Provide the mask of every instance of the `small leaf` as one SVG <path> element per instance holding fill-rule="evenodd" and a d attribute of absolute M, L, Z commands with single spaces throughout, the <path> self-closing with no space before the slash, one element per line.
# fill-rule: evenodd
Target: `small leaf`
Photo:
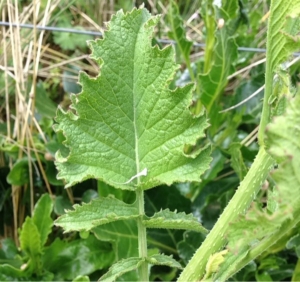
<path fill-rule="evenodd" d="M 210 277 L 215 272 L 217 272 L 220 266 L 225 260 L 224 256 L 227 254 L 228 250 L 223 250 L 223 251 L 216 253 L 210 256 L 210 257 L 207 263 L 206 268 L 206 274 L 203 280 L 205 280 Z"/>
<path fill-rule="evenodd" d="M 231 145 L 229 151 L 231 155 L 231 165 L 237 174 L 240 180 L 241 182 L 245 176 L 246 175 L 248 170 L 244 162 L 243 157 L 241 151 L 241 145 L 238 143 L 234 143 L 232 144 Z"/>
<path fill-rule="evenodd" d="M 151 264 L 156 265 L 163 265 L 171 267 L 176 267 L 174 268 L 182 269 L 182 266 L 174 259 L 172 257 L 161 254 L 156 254 L 146 258 L 146 261 Z"/>
<path fill-rule="evenodd" d="M 21 186 L 25 184 L 29 183 L 29 175 L 28 160 L 27 158 L 23 158 L 23 159 L 18 160 L 13 166 L 7 177 L 7 182 L 12 185 Z"/>
<path fill-rule="evenodd" d="M 114 221 L 131 219 L 138 217 L 138 211 L 135 205 L 128 205 L 121 201 L 111 197 L 105 198 L 99 198 L 95 199 L 89 203 L 84 203 L 80 206 L 81 205 L 74 205 L 74 210 L 67 211 L 67 213 L 59 218 L 55 221 L 55 225 L 60 226 L 64 228 L 65 232 L 75 231 L 79 231 L 83 230 L 88 231 L 97 226 L 109 223 Z"/>
<path fill-rule="evenodd" d="M 86 47 L 86 41 L 91 40 L 93 39 L 91 35 L 78 34 L 67 32 L 53 32 L 54 36 L 53 35 L 54 42 L 58 45 L 64 50 L 75 50 L 77 47 L 82 48 Z M 69 26 L 70 28 L 74 28 L 78 30 L 83 30 L 83 28 L 78 26 L 73 27 Z M 65 25 L 63 25 L 64 28 L 69 27 Z"/>
<path fill-rule="evenodd" d="M 58 215 L 62 215 L 66 213 L 66 210 L 68 210 L 72 208 L 72 204 L 69 198 L 66 197 L 68 196 L 60 196 L 62 195 L 55 197 L 54 206 L 54 212 Z"/>
<path fill-rule="evenodd" d="M 72 282 L 90 282 L 90 280 L 88 276 L 84 276 L 80 275 L 81 276 L 77 276 L 74 280 L 73 278 Z"/>
<path fill-rule="evenodd" d="M 191 214 L 188 215 L 183 212 L 180 213 L 172 212 L 168 209 L 160 211 L 154 214 L 153 217 L 143 220 L 144 225 L 148 228 L 155 228 L 178 229 L 182 229 L 196 231 L 203 233 L 208 233 L 208 232 L 199 222 L 195 217 Z"/>
<path fill-rule="evenodd" d="M 114 281 L 119 277 L 128 272 L 138 269 L 138 268 L 145 260 L 142 258 L 131 257 L 131 258 L 124 259 L 112 265 L 107 273 L 100 278 L 100 281 L 106 281 L 104 282 Z"/>
<path fill-rule="evenodd" d="M 40 235 L 41 241 L 41 246 L 42 246 L 46 243 L 48 236 L 50 233 L 53 225 L 53 221 L 51 217 L 51 215 L 53 208 L 53 203 L 49 195 L 47 194 L 43 194 L 36 204 L 34 210 L 33 216 L 32 218 L 34 223 L 38 229 Z"/>
<path fill-rule="evenodd" d="M 36 88 L 35 106 L 39 114 L 48 118 L 54 119 L 56 112 L 56 106 L 54 102 L 48 97 L 42 81 L 39 81 Z"/>
<path fill-rule="evenodd" d="M 22 250 L 26 252 L 29 257 L 34 260 L 39 256 L 40 256 L 42 252 L 41 246 L 42 248 L 41 240 L 41 236 L 37 227 L 34 223 L 33 219 L 29 217 L 26 217 L 25 221 L 22 226 L 22 228 L 20 234 L 20 246 Z"/>
<path fill-rule="evenodd" d="M 289 249 L 300 246 L 300 234 L 298 234 L 294 236 L 287 242 L 286 247 L 288 249 Z"/>

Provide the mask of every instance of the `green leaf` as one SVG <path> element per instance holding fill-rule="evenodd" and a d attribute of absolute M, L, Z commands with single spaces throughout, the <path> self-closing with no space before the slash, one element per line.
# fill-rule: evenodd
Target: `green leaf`
<path fill-rule="evenodd" d="M 201 87 L 201 101 L 207 109 L 208 113 L 216 111 L 216 110 L 213 106 L 220 95 L 224 89 L 228 82 L 227 78 L 230 73 L 231 69 L 232 62 L 237 58 L 237 46 L 235 43 L 234 38 L 228 36 L 226 29 L 226 26 L 222 28 L 216 32 L 216 38 L 217 42 L 214 48 L 214 61 L 210 70 L 206 73 L 199 76 L 200 83 Z"/>
<path fill-rule="evenodd" d="M 114 222 L 101 226 L 94 228 L 92 231 L 99 240 L 111 242 L 113 245 L 115 256 L 115 258 L 117 261 L 121 259 L 130 257 L 134 257 L 138 256 L 138 234 L 136 221 L 130 220 L 120 221 Z"/>
<path fill-rule="evenodd" d="M 83 240 L 63 241 L 57 238 L 50 246 L 45 248 L 45 252 L 43 256 L 43 267 L 49 271 L 55 273 L 55 280 L 70 280 L 77 276 L 82 275 L 82 276 L 90 274 L 97 270 L 106 268 L 114 261 L 114 253 L 110 244 L 106 242 L 102 242 L 96 239 L 94 236 L 90 235 L 87 239 Z"/>
<path fill-rule="evenodd" d="M 196 231 L 203 233 L 207 233 L 208 232 L 199 222 L 195 217 L 191 214 L 188 215 L 183 212 L 180 213 L 172 212 L 168 209 L 164 210 L 162 210 L 154 214 L 151 218 L 147 218 L 146 220 L 143 220 L 144 225 L 148 228 L 155 228 L 178 229 L 182 229 Z"/>
<path fill-rule="evenodd" d="M 54 211 L 57 215 L 61 215 L 65 214 L 65 211 L 72 208 L 72 203 L 71 203 L 69 198 L 65 197 L 60 195 L 60 196 L 55 197 L 54 206 Z"/>
<path fill-rule="evenodd" d="M 210 160 L 208 148 L 191 155 L 183 154 L 184 144 L 195 144 L 198 139 L 204 136 L 204 130 L 208 125 L 204 116 L 193 117 L 189 109 L 192 100 L 193 84 L 171 91 L 168 87 L 168 83 L 174 75 L 177 67 L 174 61 L 174 49 L 170 46 L 160 50 L 157 46 L 151 47 L 151 39 L 154 27 L 160 18 L 152 16 L 144 9 L 135 10 L 125 15 L 120 11 L 113 17 L 104 36 L 104 39 L 90 42 L 90 46 L 92 50 L 92 58 L 96 60 L 101 67 L 101 75 L 93 79 L 81 72 L 80 83 L 83 87 L 82 93 L 76 96 L 72 95 L 72 106 L 73 112 L 66 113 L 59 109 L 56 119 L 58 123 L 55 127 L 55 131 L 62 131 L 66 137 L 65 145 L 70 149 L 70 154 L 66 158 L 59 151 L 56 156 L 56 164 L 59 171 L 58 178 L 65 179 L 68 187 L 87 178 L 98 178 L 111 185 L 123 189 L 134 190 L 138 188 L 147 189 L 164 183 L 169 185 L 174 182 L 200 181 L 200 176 L 208 167 Z"/>
<path fill-rule="evenodd" d="M 292 52 L 299 50 L 299 38 L 297 42 L 293 36 L 299 32 L 299 19 L 297 19 L 297 15 L 299 18 L 300 10 L 300 2 L 298 1 L 282 0 L 284 1 L 276 1 L 272 0 L 272 12 L 270 16 L 268 31 L 268 43 L 270 48 L 269 54 L 272 54 L 272 57 L 270 61 L 270 69 L 273 71 L 290 56 Z"/>
<path fill-rule="evenodd" d="M 238 143 L 234 143 L 232 144 L 231 145 L 229 151 L 231 155 L 231 165 L 237 174 L 240 180 L 241 182 L 245 176 L 246 175 L 248 170 L 244 162 L 243 157 L 241 151 L 241 145 Z"/>
<path fill-rule="evenodd" d="M 41 197 L 38 201 L 35 206 L 34 211 L 32 218 L 34 223 L 38 229 L 40 236 L 41 242 L 41 246 L 42 246 L 46 243 L 48 236 L 50 233 L 53 225 L 53 221 L 51 217 L 51 215 L 53 208 L 53 204 L 52 200 L 49 195 L 50 194 L 45 194 L 41 196 Z"/>
<path fill-rule="evenodd" d="M 53 32 L 54 36 L 53 35 L 54 42 L 58 45 L 64 50 L 75 50 L 77 47 L 82 48 L 86 47 L 86 41 L 91 40 L 93 39 L 91 35 L 78 34 L 67 32 Z M 74 28 L 78 30 L 83 30 L 83 28 L 79 26 L 75 26 L 75 27 L 63 25 L 61 26 L 65 28 L 67 27 Z"/>
<path fill-rule="evenodd" d="M 125 220 L 135 218 L 139 216 L 138 211 L 135 205 L 129 205 L 121 201 L 111 197 L 105 198 L 99 198 L 95 199 L 89 203 L 83 203 L 83 205 L 74 205 L 74 210 L 67 211 L 67 213 L 63 215 L 55 221 L 55 225 L 60 226 L 64 228 L 65 232 L 75 231 L 79 231 L 83 230 L 88 231 L 97 226 L 120 220 Z"/>
<path fill-rule="evenodd" d="M 28 281 L 28 277 L 26 272 L 9 265 L 5 264 L 1 265 L 0 266 L 0 281 Z"/>
<path fill-rule="evenodd" d="M 228 15 L 230 19 L 235 19 L 237 16 L 239 5 L 238 1 L 236 0 L 231 0 L 227 1 L 222 1 L 222 8 Z"/>
<path fill-rule="evenodd" d="M 191 201 L 182 195 L 180 193 L 175 187 L 169 187 L 164 185 L 154 188 L 156 189 L 147 190 L 145 194 L 145 207 L 146 215 L 150 217 L 151 216 L 163 209 L 179 210 L 177 212 L 191 213 Z M 174 230 L 166 229 L 152 229 L 148 228 L 147 233 L 148 243 L 152 246 L 160 249 L 162 252 L 170 254 L 170 253 L 175 254 L 177 253 L 176 246 L 177 242 L 181 241 L 184 230 L 172 229 Z"/>
<path fill-rule="evenodd" d="M 171 25 L 171 30 L 168 34 L 168 35 L 171 39 L 175 40 L 177 44 L 176 47 L 178 47 L 188 67 L 190 67 L 190 54 L 191 48 L 193 44 L 192 42 L 187 40 L 186 38 L 186 34 L 185 29 L 183 26 L 183 21 L 181 17 L 180 16 L 178 6 L 175 1 L 171 1 L 170 9 L 168 15 L 169 20 Z"/>
<path fill-rule="evenodd" d="M 39 114 L 48 118 L 52 118 L 51 119 L 55 117 L 56 110 L 56 106 L 54 102 L 48 97 L 42 81 L 39 81 L 36 88 L 36 93 L 35 106 Z"/>
<path fill-rule="evenodd" d="M 172 257 L 161 254 L 156 254 L 146 258 L 146 261 L 151 264 L 156 265 L 163 265 L 171 267 L 173 267 L 177 268 L 182 269 L 182 266 L 174 259 Z"/>
<path fill-rule="evenodd" d="M 7 176 L 7 182 L 12 185 L 22 186 L 23 185 L 29 183 L 28 161 L 28 159 L 26 158 L 24 158 L 19 160 L 15 163 Z"/>
<path fill-rule="evenodd" d="M 90 280 L 88 276 L 84 276 L 80 275 L 81 276 L 77 276 L 74 280 L 73 278 L 72 282 L 90 282 Z"/>
<path fill-rule="evenodd" d="M 300 246 L 300 234 L 298 234 L 294 236 L 287 242 L 286 247 L 288 249 L 289 249 Z"/>
<path fill-rule="evenodd" d="M 145 259 L 136 257 L 133 257 L 125 259 L 119 261 L 111 266 L 108 272 L 99 279 L 102 281 L 108 282 L 110 281 L 114 281 L 119 277 L 128 272 L 135 270 L 137 270 L 140 265 L 145 261 Z"/>
<path fill-rule="evenodd" d="M 26 253 L 30 258 L 34 260 L 39 256 L 41 255 L 42 251 L 41 236 L 37 227 L 35 224 L 33 219 L 29 217 L 26 217 L 24 224 L 23 222 L 22 228 L 20 234 L 20 246 L 22 250 L 26 252 Z"/>

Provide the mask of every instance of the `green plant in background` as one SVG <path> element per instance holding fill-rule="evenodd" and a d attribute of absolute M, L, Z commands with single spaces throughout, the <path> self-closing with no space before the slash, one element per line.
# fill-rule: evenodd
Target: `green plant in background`
<path fill-rule="evenodd" d="M 209 160 L 208 151 L 197 146 L 191 155 L 183 153 L 184 145 L 196 145 L 207 125 L 203 114 L 193 117 L 189 111 L 193 86 L 189 84 L 172 92 L 167 86 L 177 68 L 173 61 L 173 49 L 169 47 L 162 50 L 151 46 L 150 38 L 158 18 L 151 18 L 146 9 L 139 9 L 125 15 L 121 12 L 112 18 L 104 39 L 90 43 L 93 57 L 101 67 L 101 74 L 94 80 L 82 73 L 80 80 L 84 90 L 80 95 L 72 97 L 72 110 L 67 113 L 59 110 L 55 130 L 62 131 L 66 138 L 66 149 L 57 154 L 58 177 L 65 180 L 68 187 L 87 178 L 97 178 L 119 189 L 136 191 L 136 202 L 129 204 L 112 197 L 104 197 L 82 206 L 76 205 L 74 210 L 59 218 L 55 223 L 68 231 L 100 231 L 99 226 L 121 221 L 137 225 L 138 257 L 125 258 L 114 264 L 101 279 L 111 281 L 137 268 L 140 280 L 148 280 L 148 264 L 181 267 L 174 259 L 164 255 L 148 255 L 146 228 L 175 228 L 199 231 L 205 231 L 191 215 L 163 210 L 147 218 L 144 208 L 144 190 L 153 188 L 159 184 L 171 184 L 175 182 L 199 181 L 199 177 L 208 167 Z M 297 156 L 298 147 L 292 147 L 288 129 L 282 137 L 282 142 L 286 142 L 291 149 L 289 154 L 283 150 L 282 144 L 276 147 L 278 127 L 288 119 L 291 127 L 299 116 L 297 111 L 298 97 L 289 102 L 285 99 L 291 99 L 289 79 L 286 73 L 279 73 L 278 68 L 299 45 L 295 30 L 298 22 L 299 1 L 295 7 L 292 1 L 287 0 L 283 4 L 273 0 L 271 7 L 271 18 L 269 23 L 265 100 L 259 133 L 260 149 L 250 169 L 218 221 L 180 276 L 179 281 L 192 281 L 202 279 L 227 279 L 268 248 L 292 229 L 299 222 L 297 189 L 299 183 L 291 167 L 286 164 L 286 155 Z M 209 90 L 212 86 L 216 91 L 207 90 L 201 94 L 201 99 L 209 99 L 207 105 L 212 105 L 224 88 L 229 68 L 223 74 L 219 69 L 225 61 L 221 59 L 220 63 L 204 68 L 207 73 L 199 80 L 202 87 L 205 79 Z M 270 197 L 267 208 L 263 208 L 258 204 L 246 211 L 265 181 L 276 160 L 280 168 L 272 177 L 276 184 L 269 193 Z M 190 63 L 186 53 L 190 46 L 178 28 L 180 34 L 173 33 L 173 37 L 179 40 L 180 49 L 190 70 Z M 268 153 L 265 146 L 265 130 L 273 115 L 283 114 L 286 103 L 290 103 L 286 116 L 270 125 L 267 137 Z M 224 42 L 234 41 L 223 30 L 218 41 L 225 55 Z M 284 189 L 293 178 L 294 193 L 291 198 Z M 213 68 L 223 77 L 218 82 L 212 81 Z M 287 214 L 287 202 L 296 208 L 292 213 Z M 276 93 L 271 90 L 275 74 Z M 284 173 L 290 173 L 291 179 L 283 177 Z M 228 243 L 227 250 L 217 252 Z M 216 47 L 216 60 L 221 58 Z M 283 12 L 280 8 L 282 4 L 287 8 Z M 220 10 L 220 15 L 226 15 L 226 11 Z M 232 12 L 232 6 L 227 6 L 228 10 Z M 242 232 L 247 232 L 247 236 L 241 236 Z M 299 166 L 296 160 L 292 166 Z M 173 21 L 175 27 L 179 22 Z M 277 186 L 281 189 L 277 194 Z M 273 44 L 279 41 L 280 45 Z"/>
<path fill-rule="evenodd" d="M 53 227 L 53 221 L 51 217 L 53 209 L 53 202 L 48 194 L 43 194 L 35 205 L 33 216 L 27 217 L 19 233 L 20 249 L 18 250 L 13 241 L 8 238 L 1 241 L 2 249 L 0 252 L 0 281 L 39 281 L 68 280 L 87 275 L 99 269 L 105 268 L 111 264 L 114 258 L 114 254 L 110 243 L 98 241 L 93 235 L 81 240 L 79 239 L 69 242 L 56 238 L 52 244 L 46 244 Z"/>
<path fill-rule="evenodd" d="M 299 83 L 299 63 L 297 58 L 290 62 L 288 56 L 299 47 L 299 1 L 273 1 L 269 23 L 267 63 L 264 69 L 265 53 L 237 52 L 237 46 L 264 47 L 266 38 L 265 14 L 269 8 L 269 1 L 225 0 L 216 7 L 217 1 L 159 1 L 144 3 L 154 14 L 163 13 L 160 18 L 153 18 L 144 10 L 137 10 L 125 15 L 121 12 L 114 16 L 104 40 L 90 43 L 96 63 L 86 56 L 86 42 L 65 42 L 65 35 L 46 32 L 37 74 L 35 100 L 30 116 L 34 121 L 34 125 L 27 124 L 30 88 L 24 91 L 22 81 L 31 86 L 33 80 L 28 75 L 28 60 L 18 63 L 18 52 L 10 52 L 10 42 L 19 36 L 17 28 L 6 33 L 6 58 L 11 71 L 15 65 L 24 65 L 23 72 L 14 78 L 1 72 L 0 83 L 9 93 L 0 92 L 0 99 L 7 108 L 0 107 L 0 195 L 1 237 L 0 266 L 1 280 L 61 280 L 86 281 L 99 279 L 133 281 L 142 279 L 172 281 L 179 277 L 184 280 L 234 280 L 238 281 L 299 280 L 299 194 L 297 173 L 299 149 L 298 141 L 299 97 L 292 85 Z M 90 2 L 73 0 L 53 3 L 51 17 L 47 16 L 45 2 L 38 19 L 48 19 L 48 25 L 63 24 L 67 18 L 73 25 L 88 29 L 102 28 L 99 24 L 110 19 L 113 12 L 121 8 L 129 12 L 134 6 L 132 1 Z M 154 46 L 153 31 L 158 38 L 170 37 L 176 41 L 174 52 L 170 46 L 161 50 Z M 66 110 L 70 103 L 70 96 L 66 92 L 77 94 L 83 89 L 81 94 L 73 96 L 70 112 L 60 111 L 55 133 L 52 127 L 57 103 Z M 100 65 L 101 73 L 95 80 L 81 74 L 82 85 L 75 84 L 77 74 L 81 69 L 94 77 Z M 233 107 L 265 84 L 265 94 L 261 92 L 239 108 Z M 20 40 L 25 51 L 37 45 L 37 41 L 29 42 L 23 35 Z M 54 156 L 59 149 L 60 179 L 56 179 Z M 206 42 L 204 53 L 195 42 Z M 54 227 L 52 219 L 61 216 L 55 223 L 65 229 Z M 20 30 L 22 35 L 32 34 L 32 30 Z M 259 142 L 254 143 L 260 122 Z M 175 165 L 185 169 L 185 174 L 179 173 Z M 63 184 L 72 185 L 72 189 L 63 189 Z M 268 173 L 267 164 L 276 172 Z M 20 17 L 25 7 L 20 3 Z M 47 186 L 50 196 L 43 195 Z M 24 96 L 23 106 L 17 101 Z M 15 89 L 23 90 L 15 96 Z M 231 111 L 218 112 L 231 107 Z M 15 241 L 8 239 L 13 233 Z M 208 138 L 202 138 L 206 130 Z"/>

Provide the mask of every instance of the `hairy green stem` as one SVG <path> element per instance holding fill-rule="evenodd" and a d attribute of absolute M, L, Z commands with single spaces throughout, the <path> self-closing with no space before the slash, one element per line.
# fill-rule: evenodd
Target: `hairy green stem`
<path fill-rule="evenodd" d="M 293 219 L 286 222 L 275 232 L 270 236 L 266 238 L 251 250 L 249 252 L 242 260 L 235 265 L 234 269 L 229 270 L 231 271 L 226 272 L 226 276 L 222 276 L 220 280 L 225 282 L 228 278 L 232 276 L 237 272 L 244 267 L 251 261 L 267 250 L 271 247 L 288 233 L 299 223 L 300 219 L 300 208 L 298 207 L 296 211 L 293 214 Z"/>
<path fill-rule="evenodd" d="M 239 187 L 235 194 L 225 209 L 217 222 L 201 246 L 194 255 L 180 276 L 178 281 L 195 281 L 200 279 L 204 276 L 206 263 L 211 255 L 219 251 L 226 244 L 225 234 L 228 228 L 230 222 L 235 220 L 240 214 L 245 213 L 247 209 L 259 190 L 262 184 L 265 180 L 269 172 L 273 165 L 274 161 L 265 150 L 263 147 L 261 147 L 249 171 L 243 181 L 241 182 Z"/>
<path fill-rule="evenodd" d="M 270 121 L 270 115 L 271 113 L 269 104 L 269 99 L 272 93 L 273 73 L 272 57 L 274 56 L 274 53 L 270 51 L 266 53 L 266 63 L 265 82 L 265 86 L 263 104 L 262 114 L 259 127 L 258 136 L 258 142 L 260 146 L 264 146 L 264 134 L 266 127 L 266 126 Z M 271 50 L 272 38 L 274 34 L 271 29 L 273 24 L 272 16 L 272 12 L 268 24 L 267 42 L 266 45 L 267 50 Z M 274 1 L 271 1 L 270 11 L 272 11 L 273 7 Z"/>
<path fill-rule="evenodd" d="M 143 223 L 142 220 L 145 214 L 144 205 L 144 191 L 139 189 L 136 192 L 137 200 L 139 215 L 140 215 L 138 219 L 137 218 L 138 231 L 138 235 L 139 241 L 138 239 L 139 251 L 139 257 L 142 258 L 146 259 L 147 257 L 147 239 L 146 228 Z M 138 270 L 139 276 L 140 281 L 147 281 L 149 280 L 148 269 L 148 264 L 145 260 L 141 265 Z"/>

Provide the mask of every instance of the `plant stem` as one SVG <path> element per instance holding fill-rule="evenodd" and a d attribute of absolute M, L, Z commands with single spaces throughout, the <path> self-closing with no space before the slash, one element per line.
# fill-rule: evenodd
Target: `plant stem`
<path fill-rule="evenodd" d="M 139 257 L 142 258 L 147 258 L 147 239 L 146 228 L 143 223 L 142 220 L 145 214 L 144 205 L 144 191 L 139 189 L 136 192 L 138 208 L 140 217 L 137 220 L 138 229 L 138 233 Z M 142 281 L 147 281 L 149 280 L 148 269 L 148 264 L 145 260 L 141 265 L 138 270 L 139 276 L 139 280 Z"/>
<path fill-rule="evenodd" d="M 269 171 L 272 167 L 274 162 L 273 160 L 264 149 L 265 148 L 261 147 L 249 171 L 243 181 L 241 182 L 239 187 L 235 194 L 225 209 L 217 222 L 201 246 L 194 255 L 180 276 L 178 281 L 195 281 L 200 279 L 204 276 L 206 263 L 211 255 L 219 251 L 226 243 L 225 234 L 228 228 L 230 222 L 235 220 L 240 214 L 245 213 L 253 199 L 256 195 L 267 176 Z"/>
<path fill-rule="evenodd" d="M 226 276 L 223 276 L 219 278 L 216 279 L 222 281 L 227 281 L 229 277 L 233 276 L 234 274 L 244 267 L 251 261 L 270 248 L 278 241 L 288 233 L 299 223 L 300 219 L 300 210 L 299 206 L 295 212 L 294 212 L 292 217 L 293 219 L 286 222 L 275 232 L 273 234 L 266 238 L 251 250 L 249 252 L 241 261 L 237 263 L 233 269 L 230 269 L 227 273 L 226 271 Z"/>

